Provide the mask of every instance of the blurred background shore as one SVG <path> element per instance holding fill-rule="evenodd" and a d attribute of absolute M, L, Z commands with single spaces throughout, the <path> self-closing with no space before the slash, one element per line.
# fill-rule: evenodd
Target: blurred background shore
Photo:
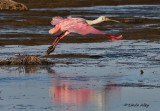
<path fill-rule="evenodd" d="M 133 5 L 144 4 L 149 4 L 151 5 L 156 4 L 160 4 L 160 1 L 156 0 L 46 0 L 48 1 L 42 0 L 16 0 L 16 1 L 24 3 L 30 8 L 41 8 L 48 7 L 52 8 L 57 7 L 55 8 L 60 7 L 79 7 L 92 6 L 103 5 L 101 6 L 106 5 L 130 5 L 133 4 L 131 5 L 135 4 Z"/>

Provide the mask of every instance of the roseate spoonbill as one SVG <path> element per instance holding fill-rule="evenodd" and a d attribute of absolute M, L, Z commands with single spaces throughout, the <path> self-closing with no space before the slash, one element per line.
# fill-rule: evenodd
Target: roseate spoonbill
<path fill-rule="evenodd" d="M 49 30 L 50 35 L 51 34 L 55 34 L 61 32 L 61 34 L 57 36 L 53 44 L 49 47 L 48 48 L 47 52 L 45 53 L 48 55 L 55 50 L 55 48 L 57 45 L 60 39 L 64 38 L 67 35 L 71 33 L 71 32 L 80 34 L 84 35 L 89 34 L 100 34 L 107 37 L 112 40 L 118 40 L 122 39 L 122 35 L 116 36 L 110 35 L 100 31 L 97 29 L 91 26 L 91 25 L 100 23 L 104 21 L 111 21 L 118 22 L 118 21 L 110 19 L 104 16 L 100 16 L 100 17 L 94 20 L 86 20 L 82 18 L 74 18 L 70 17 L 63 19 L 65 18 L 59 17 L 53 17 L 51 23 L 55 27 Z"/>

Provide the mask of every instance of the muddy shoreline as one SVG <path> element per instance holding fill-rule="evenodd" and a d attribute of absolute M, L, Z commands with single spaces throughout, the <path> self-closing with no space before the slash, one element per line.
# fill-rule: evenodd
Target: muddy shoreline
<path fill-rule="evenodd" d="M 21 3 L 16 2 L 12 0 L 0 0 L 0 12 L 2 10 L 6 10 L 11 11 L 9 10 L 16 11 L 18 11 L 16 10 L 21 11 L 28 10 L 27 6 Z"/>

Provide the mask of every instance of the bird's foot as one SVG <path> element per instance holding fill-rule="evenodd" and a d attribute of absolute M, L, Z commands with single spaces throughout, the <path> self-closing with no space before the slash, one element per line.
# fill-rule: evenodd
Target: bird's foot
<path fill-rule="evenodd" d="M 124 36 L 120 35 L 115 38 L 118 40 L 120 40 L 124 38 L 122 37 Z"/>
<path fill-rule="evenodd" d="M 123 36 L 121 35 L 117 36 L 110 36 L 109 38 L 112 40 L 119 40 L 123 39 Z"/>
<path fill-rule="evenodd" d="M 51 46 L 47 48 L 49 49 L 46 51 L 46 55 L 48 55 L 56 49 L 52 46 Z"/>

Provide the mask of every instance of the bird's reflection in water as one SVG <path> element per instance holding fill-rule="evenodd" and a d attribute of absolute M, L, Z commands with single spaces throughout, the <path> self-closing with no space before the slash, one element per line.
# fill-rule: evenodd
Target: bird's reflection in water
<path fill-rule="evenodd" d="M 52 100 L 53 104 L 58 105 L 62 108 L 66 106 L 68 106 L 68 110 L 72 111 L 74 111 L 76 107 L 76 111 L 84 111 L 87 109 L 94 111 L 105 111 L 109 108 L 113 107 L 118 104 L 118 103 L 120 100 L 121 89 L 118 87 L 109 86 L 105 87 L 105 86 L 101 89 L 87 87 L 84 81 L 83 80 L 80 87 L 79 87 L 77 82 L 80 82 L 78 81 L 76 82 L 71 80 L 69 81 L 64 80 L 60 79 L 54 79 L 52 82 L 50 89 L 50 93 Z M 84 82 L 84 86 L 82 85 Z M 94 108 L 94 109 L 91 108 L 95 107 Z M 73 107 L 74 105 L 74 108 Z"/>
<path fill-rule="evenodd" d="M 55 102 L 59 104 L 63 104 L 63 103 L 67 104 L 71 104 L 80 105 L 84 104 L 89 101 L 91 93 L 92 93 L 92 90 L 85 88 L 76 89 L 72 89 L 72 88 L 69 83 L 65 82 L 61 83 L 61 85 L 51 86 L 50 91 L 51 97 L 52 95 L 53 102 Z"/>

